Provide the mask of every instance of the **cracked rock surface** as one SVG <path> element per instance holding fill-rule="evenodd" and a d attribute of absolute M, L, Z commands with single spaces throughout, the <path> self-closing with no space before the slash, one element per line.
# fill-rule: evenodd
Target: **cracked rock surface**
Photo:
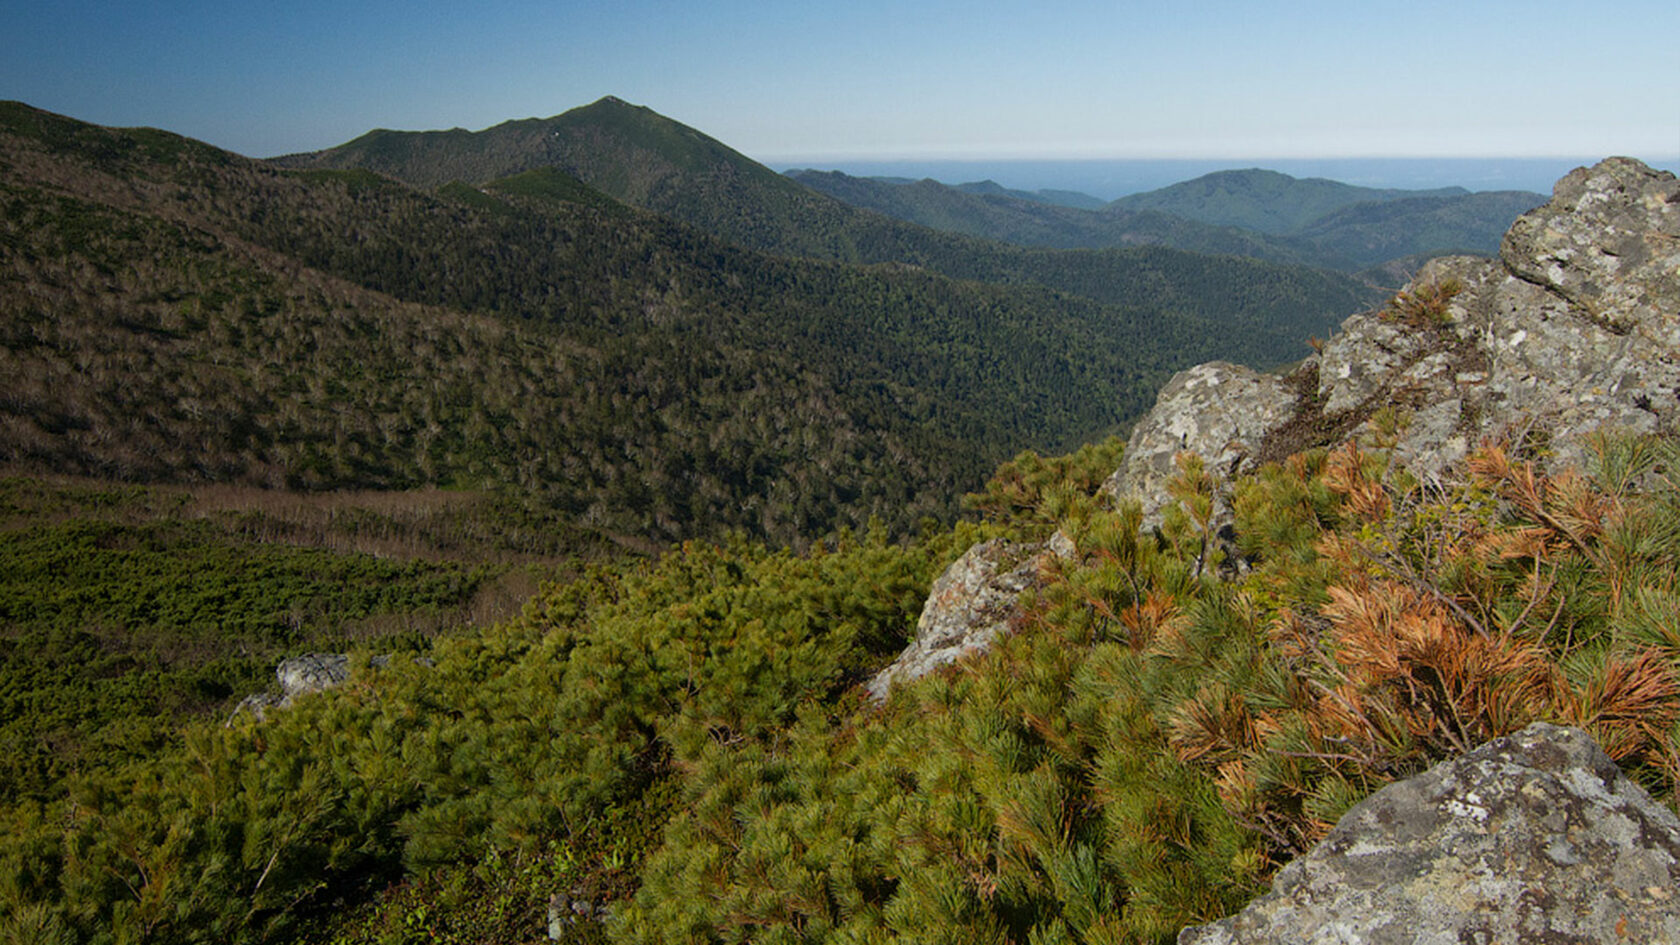
<path fill-rule="evenodd" d="M 1145 527 L 1160 525 L 1162 511 L 1170 502 L 1165 484 L 1178 473 L 1174 458 L 1183 450 L 1201 455 L 1214 475 L 1227 477 L 1246 470 L 1266 436 L 1294 416 L 1296 396 L 1281 378 L 1228 362 L 1210 362 L 1177 373 L 1159 394 L 1156 407 L 1134 428 L 1123 455 L 1123 466 L 1103 484 L 1103 490 L 1118 498 L 1134 494 L 1142 501 Z"/>
<path fill-rule="evenodd" d="M 1271 890 L 1234 917 L 1180 932 L 1178 945 L 1459 945 L 1463 943 L 1553 943 L 1680 943 L 1680 819 L 1634 784 L 1582 730 L 1537 723 L 1408 780 L 1389 785 L 1350 810 L 1321 844 L 1280 871 Z"/>
<path fill-rule="evenodd" d="M 1072 542 L 1059 532 L 1048 543 L 1015 543 L 995 538 L 973 546 L 936 579 L 919 619 L 915 636 L 898 658 L 869 682 L 867 692 L 874 701 L 884 701 L 894 685 L 919 678 L 966 655 L 984 652 L 1019 613 L 1018 597 L 1037 582 L 1041 570 L 1054 558 L 1072 556 Z"/>

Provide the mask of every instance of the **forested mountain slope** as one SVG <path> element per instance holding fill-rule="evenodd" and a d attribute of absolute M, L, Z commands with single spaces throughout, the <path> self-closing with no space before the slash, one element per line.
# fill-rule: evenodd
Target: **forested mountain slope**
<path fill-rule="evenodd" d="M 275 158 L 275 164 L 301 168 L 363 168 L 428 189 L 456 180 L 475 185 L 541 168 L 558 168 L 620 201 L 688 222 L 746 247 L 855 262 L 886 261 L 858 243 L 869 236 L 853 232 L 857 214 L 844 204 L 809 191 L 696 130 L 654 112 L 610 96 L 550 118 L 509 121 L 480 132 L 460 130 L 423 132 L 376 130 L 343 145 L 323 151 Z"/>
<path fill-rule="evenodd" d="M 1487 191 L 1460 195 L 1404 197 L 1386 201 L 1358 203 L 1339 208 L 1307 224 L 1294 234 L 1297 238 L 1345 260 L 1348 266 L 1372 266 L 1409 256 L 1466 253 L 1493 255 L 1498 251 L 1500 236 L 1519 215 L 1544 203 L 1544 196 L 1524 191 Z"/>
<path fill-rule="evenodd" d="M 1273 171 L 1251 169 L 1219 172 L 1149 192 L 1122 197 L 1108 205 L 1111 212 L 1152 210 L 1214 225 L 1233 226 L 1281 237 L 1313 248 L 1320 263 L 1348 269 L 1369 267 L 1404 257 L 1468 252 L 1489 255 L 1496 253 L 1502 236 L 1518 215 L 1542 204 L 1546 196 L 1525 191 L 1470 192 L 1457 187 L 1422 190 L 1360 187 L 1318 178 L 1299 179 Z"/>
<path fill-rule="evenodd" d="M 1053 189 L 1044 189 L 1028 191 L 1006 188 L 991 179 L 961 183 L 954 186 L 958 190 L 973 194 L 1013 197 L 1035 202 L 1086 209 L 1098 209 L 1104 205 L 1104 201 L 1083 192 Z"/>
<path fill-rule="evenodd" d="M 366 172 L 286 172 L 162 132 L 105 130 L 13 104 L 1 111 L 0 309 L 6 389 L 0 397 L 0 455 L 15 467 L 147 480 L 234 481 L 310 489 L 444 485 L 522 489 L 608 533 L 656 542 L 739 527 L 786 542 L 882 514 L 898 529 L 950 511 L 953 497 L 1001 456 L 1025 443 L 1068 443 L 1110 428 L 1141 410 L 1164 370 L 1212 354 L 1229 340 L 1193 317 L 1101 305 L 1044 291 L 965 284 L 914 270 L 785 260 L 746 251 L 594 194 L 582 202 L 456 187 L 428 195 Z"/>
<path fill-rule="evenodd" d="M 1060 249 L 1086 249 L 1157 245 L 1204 253 L 1241 255 L 1283 263 L 1313 264 L 1310 248 L 1281 237 L 1235 227 L 1210 224 L 1155 210 L 1127 210 L 1116 208 L 1076 208 L 1024 200 L 1006 193 L 973 193 L 932 180 L 906 181 L 854 177 L 838 171 L 798 170 L 787 173 L 795 181 L 856 206 L 935 229 L 1024 246 Z"/>
<path fill-rule="evenodd" d="M 1418 197 L 1455 197 L 1469 194 L 1463 187 L 1451 187 L 1424 191 L 1361 187 L 1321 178 L 1300 179 L 1274 171 L 1252 168 L 1243 170 L 1218 171 L 1152 191 L 1124 196 L 1113 201 L 1109 207 L 1132 210 L 1155 210 L 1216 225 L 1230 225 L 1268 234 L 1283 235 L 1294 233 L 1333 212 L 1352 205 Z"/>

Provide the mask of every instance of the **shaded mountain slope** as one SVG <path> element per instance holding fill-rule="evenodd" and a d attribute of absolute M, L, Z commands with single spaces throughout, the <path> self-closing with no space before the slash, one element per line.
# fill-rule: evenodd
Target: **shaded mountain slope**
<path fill-rule="evenodd" d="M 458 128 L 445 131 L 410 132 L 378 129 L 328 151 L 282 157 L 276 163 L 299 166 L 359 166 L 428 188 L 454 180 L 474 182 L 504 177 L 540 167 L 559 166 L 598 183 L 599 189 L 640 204 L 670 179 L 684 172 L 711 171 L 725 165 L 750 176 L 758 165 L 714 139 L 644 108 L 610 96 L 552 118 L 511 120 L 477 133 Z M 634 153 L 645 160 L 623 162 L 617 159 Z M 776 176 L 766 171 L 759 176 L 768 181 Z"/>
<path fill-rule="evenodd" d="M 1020 292 L 1041 293 L 1041 286 L 1106 305 L 1171 314 L 1173 323 L 1160 329 L 1171 332 L 1168 344 L 1218 348 L 1233 360 L 1266 367 L 1291 359 L 1304 339 L 1326 330 L 1325 313 L 1357 308 L 1374 294 L 1335 274 L 1311 268 L 1278 266 L 1251 259 L 1186 252 L 1146 245 L 1118 251 L 1051 251 L 1008 248 L 989 241 L 972 241 L 969 253 L 932 260 L 923 255 L 924 246 L 892 240 L 906 229 L 883 230 L 879 253 L 905 258 L 914 270 L 931 270 L 972 282 L 1016 287 Z M 561 170 L 546 168 L 487 183 L 484 190 L 554 201 L 574 200 L 579 183 Z M 1193 339 L 1189 332 L 1208 332 Z"/>
<path fill-rule="evenodd" d="M 1327 214 L 1301 229 L 1296 237 L 1346 259 L 1351 266 L 1374 266 L 1394 259 L 1415 255 L 1434 256 L 1457 253 L 1496 254 L 1502 233 L 1519 216 L 1544 202 L 1543 196 L 1525 191 L 1491 191 L 1449 196 L 1420 196 L 1348 205 Z"/>

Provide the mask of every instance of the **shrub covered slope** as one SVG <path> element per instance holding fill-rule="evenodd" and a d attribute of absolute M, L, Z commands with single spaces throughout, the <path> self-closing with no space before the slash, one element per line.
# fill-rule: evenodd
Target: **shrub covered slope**
<path fill-rule="evenodd" d="M 1680 563 L 1680 501 L 1672 445 L 1648 439 L 1603 440 L 1590 470 L 1543 475 L 1519 445 L 1485 447 L 1458 478 L 1420 484 L 1369 445 L 1308 452 L 1237 483 L 1235 545 L 1228 553 L 1204 541 L 1209 479 L 1189 464 L 1159 538 L 1139 533 L 1137 506 L 1092 498 L 1114 447 L 1052 461 L 1018 457 L 977 501 L 993 520 L 898 546 L 869 535 L 795 556 L 745 544 L 685 546 L 647 564 L 605 569 L 542 592 L 518 620 L 436 642 L 431 669 L 401 660 L 259 724 L 195 725 L 156 756 L 68 780 L 64 796 L 8 808 L 0 898 L 12 930 L 68 941 L 391 941 L 415 922 L 439 941 L 528 941 L 539 932 L 549 895 L 610 904 L 610 920 L 582 919 L 567 933 L 620 942 L 833 941 L 1168 941 L 1180 926 L 1231 911 L 1372 787 L 1538 717 L 1583 725 L 1650 789 L 1673 801 L 1679 693 L 1673 572 Z M 934 572 L 983 534 L 1042 535 L 1055 526 L 1075 540 L 1077 557 L 1050 570 L 1016 630 L 989 655 L 896 691 L 884 708 L 865 705 L 859 683 L 900 646 Z"/>

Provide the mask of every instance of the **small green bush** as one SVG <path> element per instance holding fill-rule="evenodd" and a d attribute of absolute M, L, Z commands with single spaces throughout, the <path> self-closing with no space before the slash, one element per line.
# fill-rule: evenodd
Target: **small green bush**
<path fill-rule="evenodd" d="M 1416 284 L 1409 290 L 1402 290 L 1391 299 L 1382 311 L 1383 317 L 1417 328 L 1438 328 L 1451 322 L 1450 302 L 1465 289 L 1462 281 L 1456 278 L 1449 278 L 1441 281 Z"/>

